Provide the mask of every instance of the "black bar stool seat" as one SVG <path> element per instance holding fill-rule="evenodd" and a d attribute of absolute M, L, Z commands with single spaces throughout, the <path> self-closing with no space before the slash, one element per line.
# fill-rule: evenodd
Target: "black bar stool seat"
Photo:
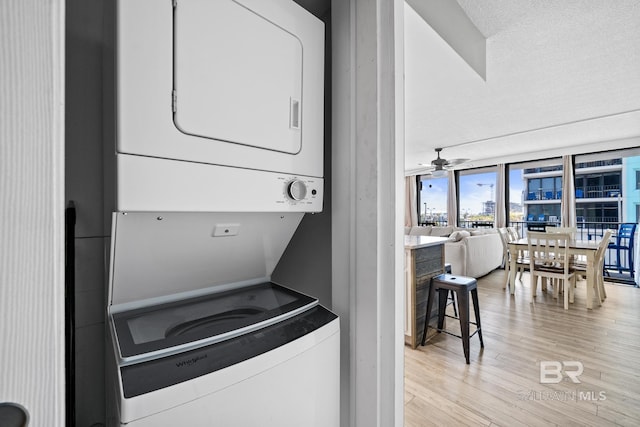
<path fill-rule="evenodd" d="M 428 297 L 424 331 L 421 344 L 425 345 L 433 303 L 436 291 L 441 290 L 445 292 L 438 292 L 439 298 L 439 306 L 437 332 L 444 332 L 462 339 L 464 353 L 467 365 L 470 363 L 469 356 L 469 345 L 470 337 L 477 333 L 480 340 L 481 348 L 484 348 L 481 326 L 480 315 L 477 292 L 477 282 L 475 278 L 460 276 L 456 276 L 449 274 L 441 274 L 431 279 L 431 285 Z M 458 309 L 458 317 L 448 316 L 445 312 L 449 291 L 455 292 L 457 297 Z M 445 316 L 458 319 L 460 323 L 461 335 L 457 335 L 443 329 Z M 469 318 L 469 293 L 473 301 L 475 317 L 476 322 L 471 322 Z M 476 326 L 475 330 L 471 335 L 469 325 L 472 324 Z"/>

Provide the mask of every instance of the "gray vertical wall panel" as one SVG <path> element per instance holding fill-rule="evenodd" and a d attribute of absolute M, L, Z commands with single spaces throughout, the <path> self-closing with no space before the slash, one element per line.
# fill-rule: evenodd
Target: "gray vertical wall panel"
<path fill-rule="evenodd" d="M 11 401 L 23 405 L 30 413 L 32 426 L 55 426 L 64 424 L 64 33 L 64 0 L 3 0 L 0 6 L 0 273 L 0 402 Z"/>
<path fill-rule="evenodd" d="M 75 276 L 75 359 L 76 388 L 75 401 L 75 424 L 83 427 L 105 422 L 104 360 L 105 274 L 105 259 L 108 254 L 108 239 L 104 232 L 105 210 L 104 200 L 103 91 L 103 30 L 105 0 L 66 0 L 66 153 L 65 184 L 67 199 L 73 200 L 77 208 Z"/>

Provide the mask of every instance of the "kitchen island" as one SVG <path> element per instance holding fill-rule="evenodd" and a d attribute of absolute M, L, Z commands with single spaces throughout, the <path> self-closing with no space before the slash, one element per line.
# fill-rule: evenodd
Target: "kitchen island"
<path fill-rule="evenodd" d="M 415 348 L 419 345 L 423 334 L 426 311 L 426 305 L 432 277 L 444 272 L 444 243 L 449 239 L 445 237 L 405 235 L 405 301 L 406 305 L 405 314 L 405 343 Z M 437 302 L 435 300 L 430 323 L 434 327 L 437 323 Z M 429 335 L 436 332 L 431 329 Z"/>

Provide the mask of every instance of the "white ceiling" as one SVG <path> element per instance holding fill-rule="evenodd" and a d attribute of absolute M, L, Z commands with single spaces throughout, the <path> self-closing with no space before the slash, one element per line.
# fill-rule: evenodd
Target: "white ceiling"
<path fill-rule="evenodd" d="M 563 154 L 640 145 L 640 0 L 456 0 L 487 40 L 487 80 L 483 80 L 406 4 L 405 13 L 405 169 L 410 170 L 435 158 L 434 147 L 444 147 L 442 158 L 470 158 L 473 167 L 501 162 L 540 158 Z"/>

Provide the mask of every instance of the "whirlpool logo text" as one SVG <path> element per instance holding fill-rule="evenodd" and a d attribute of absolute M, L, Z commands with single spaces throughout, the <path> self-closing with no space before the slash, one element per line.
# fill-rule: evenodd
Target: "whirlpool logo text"
<path fill-rule="evenodd" d="M 207 358 L 206 354 L 203 355 L 181 361 L 176 363 L 176 367 L 187 367 L 191 366 L 199 361 Z"/>

